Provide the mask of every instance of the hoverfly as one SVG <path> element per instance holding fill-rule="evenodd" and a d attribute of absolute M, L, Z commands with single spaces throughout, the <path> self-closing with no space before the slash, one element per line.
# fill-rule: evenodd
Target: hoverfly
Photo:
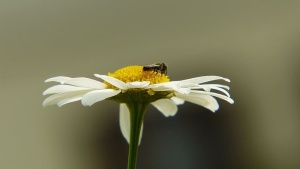
<path fill-rule="evenodd" d="M 157 73 L 155 74 L 160 73 L 162 76 L 163 74 L 166 75 L 167 73 L 167 65 L 164 63 L 157 63 L 153 64 L 145 65 L 143 67 L 143 71 L 152 71 Z"/>

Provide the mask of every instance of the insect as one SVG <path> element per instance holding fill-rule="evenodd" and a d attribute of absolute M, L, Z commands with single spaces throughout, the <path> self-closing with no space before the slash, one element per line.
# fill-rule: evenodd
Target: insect
<path fill-rule="evenodd" d="M 145 65 L 143 67 L 143 71 L 152 71 L 156 73 L 156 74 L 159 73 L 162 75 L 164 74 L 165 76 L 167 73 L 167 65 L 164 63 L 157 63 L 153 64 Z"/>

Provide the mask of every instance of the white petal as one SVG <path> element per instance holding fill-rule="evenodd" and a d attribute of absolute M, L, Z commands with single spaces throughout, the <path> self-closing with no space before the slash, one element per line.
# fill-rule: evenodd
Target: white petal
<path fill-rule="evenodd" d="M 212 85 L 200 85 L 196 88 L 192 88 L 195 89 L 202 89 L 206 91 L 206 92 L 210 92 L 211 90 L 212 89 L 220 91 L 229 97 L 230 97 L 230 94 L 225 90 L 223 88 Z M 198 90 L 194 90 L 192 91 L 196 91 Z"/>
<path fill-rule="evenodd" d="M 204 84 L 198 85 L 197 83 L 196 87 L 194 84 L 192 87 L 189 88 L 194 89 L 203 89 L 203 87 L 214 87 L 223 88 L 227 90 L 231 89 L 229 87 L 229 86 L 217 84 Z"/>
<path fill-rule="evenodd" d="M 191 90 L 190 88 L 176 88 L 178 89 L 173 89 L 176 91 L 183 94 L 189 94 Z"/>
<path fill-rule="evenodd" d="M 234 103 L 233 99 L 232 99 L 229 97 L 216 93 L 213 92 L 199 91 L 192 90 L 191 93 L 196 93 L 205 95 L 209 95 L 220 98 L 232 104 Z"/>
<path fill-rule="evenodd" d="M 110 76 L 95 74 L 96 77 L 100 78 L 109 83 L 115 86 L 120 89 L 125 90 L 129 89 L 128 88 L 126 84 L 122 81 L 118 79 L 114 78 Z"/>
<path fill-rule="evenodd" d="M 127 88 L 144 88 L 148 86 L 149 86 L 150 82 L 148 81 L 144 81 L 142 82 L 130 82 L 125 84 L 129 87 Z"/>
<path fill-rule="evenodd" d="M 88 93 L 84 95 L 81 101 L 84 106 L 90 106 L 97 102 L 101 101 L 105 99 L 109 98 L 118 94 L 122 91 L 121 90 L 105 89 L 101 90 L 96 90 Z"/>
<path fill-rule="evenodd" d="M 223 88 L 227 90 L 230 90 L 230 87 L 225 85 L 217 84 L 203 84 L 200 86 L 211 86 L 221 88 Z"/>
<path fill-rule="evenodd" d="M 177 105 L 179 105 L 184 104 L 185 100 L 182 99 L 177 97 L 171 97 L 171 100 Z"/>
<path fill-rule="evenodd" d="M 96 80 L 83 77 L 79 77 L 77 78 L 72 78 L 64 82 L 66 84 L 74 85 L 75 86 L 91 88 L 100 89 L 104 89 L 108 86 L 107 85 L 101 82 L 97 81 Z"/>
<path fill-rule="evenodd" d="M 151 85 L 146 88 L 150 88 L 155 91 L 168 91 L 173 90 L 183 94 L 187 94 L 190 93 L 190 88 L 182 88 L 180 83 L 176 82 L 165 82 L 167 83 L 163 83 Z"/>
<path fill-rule="evenodd" d="M 72 79 L 70 77 L 60 76 L 56 76 L 58 77 L 53 77 L 46 80 L 44 81 L 47 82 L 58 82 L 62 84 L 66 81 Z"/>
<path fill-rule="evenodd" d="M 184 80 L 178 82 L 184 83 L 182 84 L 187 83 L 195 83 L 200 84 L 198 83 L 203 83 L 215 80 L 224 80 L 228 82 L 230 82 L 230 80 L 229 79 L 218 76 L 200 76 L 202 77 L 198 77 Z"/>
<path fill-rule="evenodd" d="M 199 94 L 191 93 L 187 95 L 184 94 L 176 93 L 176 96 L 185 100 L 192 103 L 200 105 L 214 112 L 219 109 L 219 105 L 215 98 L 209 95 L 205 95 Z"/>
<path fill-rule="evenodd" d="M 76 91 L 72 92 L 62 93 L 55 94 L 50 96 L 44 100 L 43 105 L 44 106 L 52 105 L 58 103 L 58 102 L 66 99 L 73 98 L 78 96 L 82 96 L 87 93 L 93 90 L 84 90 L 82 91 Z"/>
<path fill-rule="evenodd" d="M 176 104 L 172 101 L 169 99 L 161 99 L 151 103 L 154 107 L 155 107 L 167 117 L 170 116 L 174 116 L 176 113 L 178 109 Z"/>
<path fill-rule="evenodd" d="M 51 87 L 44 91 L 43 94 L 44 95 L 58 93 L 72 92 L 74 91 L 87 90 L 88 88 L 79 87 L 67 85 L 58 85 Z"/>
<path fill-rule="evenodd" d="M 146 88 L 151 89 L 153 89 L 155 91 L 168 91 L 173 90 L 170 84 L 166 85 L 167 84 L 153 84 L 155 85 L 150 85 Z"/>
<path fill-rule="evenodd" d="M 130 141 L 130 113 L 128 108 L 126 104 L 122 103 L 120 105 L 120 115 L 119 119 L 120 127 L 123 137 L 125 138 L 129 145 Z M 143 122 L 142 124 L 140 134 L 139 141 L 139 145 L 141 142 L 141 140 L 143 132 Z"/>
<path fill-rule="evenodd" d="M 230 94 L 225 90 L 221 88 L 217 87 L 211 87 L 211 89 L 217 90 L 222 92 L 228 97 L 230 97 Z"/>
<path fill-rule="evenodd" d="M 130 141 L 130 114 L 126 104 L 122 103 L 120 105 L 120 110 L 119 114 L 120 114 L 119 118 L 120 128 L 123 136 L 126 140 L 128 143 L 129 145 Z"/>
<path fill-rule="evenodd" d="M 72 98 L 65 99 L 58 102 L 57 105 L 60 107 L 66 104 L 77 101 L 81 100 L 83 95 L 79 95 L 81 96 L 77 96 Z"/>

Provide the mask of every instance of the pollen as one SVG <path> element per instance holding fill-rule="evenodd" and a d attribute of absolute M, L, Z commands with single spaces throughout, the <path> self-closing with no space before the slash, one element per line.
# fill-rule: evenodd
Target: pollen
<path fill-rule="evenodd" d="M 151 85 L 152 84 L 156 84 L 170 81 L 169 77 L 164 74 L 158 73 L 160 72 L 148 71 L 143 71 L 143 66 L 128 66 L 117 70 L 113 73 L 108 73 L 108 76 L 110 76 L 120 80 L 124 82 L 124 83 L 131 82 L 139 81 L 140 82 L 145 81 L 149 81 Z"/>

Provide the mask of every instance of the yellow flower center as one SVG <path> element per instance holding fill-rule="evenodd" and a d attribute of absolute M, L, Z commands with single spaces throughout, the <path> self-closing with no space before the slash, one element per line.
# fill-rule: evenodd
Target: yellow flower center
<path fill-rule="evenodd" d="M 162 73 L 152 70 L 146 70 L 148 71 L 143 70 L 143 66 L 128 66 L 115 71 L 114 73 L 108 73 L 108 76 L 110 76 L 120 80 L 124 82 L 125 83 L 130 82 L 134 82 L 138 81 L 140 82 L 145 81 L 149 81 L 151 85 L 152 84 L 156 84 L 170 81 L 169 77 Z M 121 103 L 136 102 L 150 102 L 148 103 L 164 98 L 169 98 L 173 96 L 173 92 L 167 91 L 154 92 L 152 89 L 129 89 L 131 90 L 124 91 L 117 95 L 109 99 L 111 99 L 117 101 Z M 111 83 L 104 82 L 108 87 L 109 88 L 114 89 L 118 89 L 118 88 L 110 84 Z"/>
<path fill-rule="evenodd" d="M 128 66 L 117 70 L 113 73 L 108 73 L 108 76 L 110 76 L 120 80 L 124 82 L 124 83 L 131 82 L 139 81 L 140 82 L 145 81 L 149 81 L 151 85 L 152 84 L 156 84 L 170 81 L 169 77 L 164 74 L 159 73 L 161 72 L 149 71 L 145 71 L 143 70 L 143 66 Z M 108 83 L 107 85 L 110 87 L 111 87 Z"/>

